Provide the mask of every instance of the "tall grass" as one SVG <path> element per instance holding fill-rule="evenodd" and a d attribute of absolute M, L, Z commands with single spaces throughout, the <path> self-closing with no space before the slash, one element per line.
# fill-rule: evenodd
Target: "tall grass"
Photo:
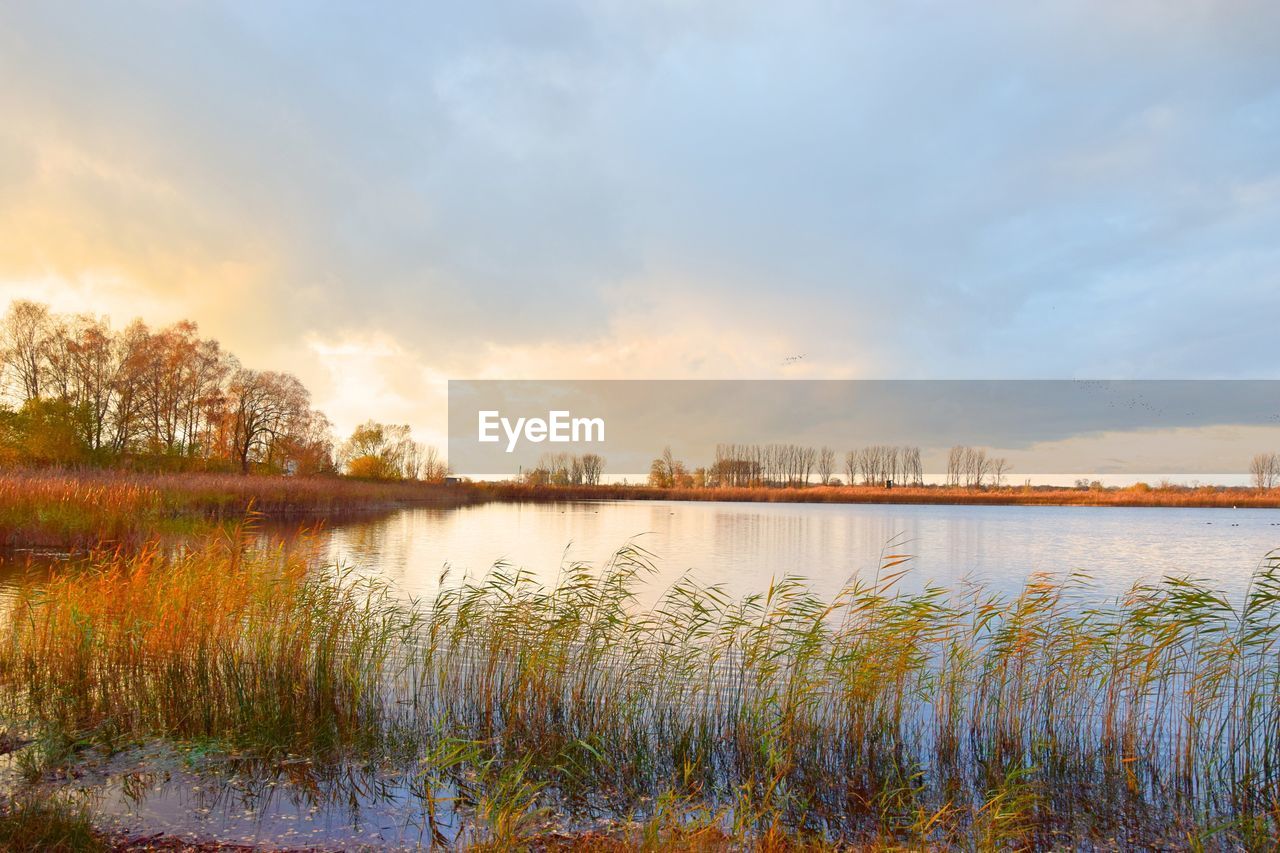
<path fill-rule="evenodd" d="M 114 545 L 138 546 L 160 533 L 186 533 L 205 531 L 220 522 L 239 522 L 248 510 L 273 517 L 296 518 L 302 516 L 332 518 L 347 514 L 417 503 L 458 504 L 475 499 L 466 490 L 425 483 L 363 481 L 332 477 L 288 477 L 190 473 L 176 474 L 143 474 L 113 471 L 20 470 L 0 473 L 0 547 L 13 546 L 85 549 Z"/>
<path fill-rule="evenodd" d="M 137 731 L 177 738 L 222 738 L 267 751 L 279 749 L 319 754 L 358 743 L 381 729 L 380 675 L 390 655 L 410 640 L 416 615 L 388 600 L 386 589 L 341 576 L 316 574 L 306 546 L 249 549 L 239 532 L 212 539 L 199 549 L 176 553 L 153 544 L 138 551 L 101 554 L 44 582 L 23 587 L 12 601 L 0 665 L 10 697 L 61 730 L 123 736 Z"/>
<path fill-rule="evenodd" d="M 105 853 L 112 849 L 103 838 L 94 832 L 87 815 L 82 808 L 67 803 L 33 799 L 5 800 L 0 797 L 0 851 L 40 851 L 44 853 Z"/>
<path fill-rule="evenodd" d="M 643 485 L 549 486 L 507 482 L 469 484 L 469 488 L 478 494 L 492 499 L 533 501 L 608 500 L 673 500 L 690 501 L 903 504 L 1069 506 L 1249 508 L 1280 508 L 1280 489 L 1261 490 L 1226 486 L 1148 486 L 1141 484 L 1124 488 L 1073 488 L 1053 486 L 1007 486 L 976 489 L 948 486 L 896 486 L 891 489 L 873 486 L 742 487 L 666 488 Z"/>
<path fill-rule="evenodd" d="M 1262 491 L 1226 487 L 1087 490 L 1039 487 L 974 490 L 942 487 L 882 488 L 862 487 L 660 489 L 621 485 L 541 487 L 510 483 L 437 484 L 412 482 L 377 482 L 334 477 L 243 476 L 205 473 L 151 474 L 106 470 L 17 470 L 0 473 L 0 548 L 28 547 L 82 550 L 112 546 L 138 547 L 158 534 L 186 535 L 207 532 L 221 524 L 238 522 L 250 510 L 272 518 L 295 519 L 303 517 L 335 520 L 356 514 L 422 504 L 454 506 L 489 500 L 536 501 L 593 500 L 681 500 L 858 503 L 907 503 L 1224 507 L 1280 507 L 1280 490 Z"/>
<path fill-rule="evenodd" d="M 897 592 L 904 556 L 826 600 L 790 576 L 746 597 L 682 579 L 650 610 L 636 603 L 652 572 L 645 553 L 625 548 L 606 567 L 568 566 L 554 587 L 503 564 L 484 577 L 447 579 L 432 601 L 403 603 L 383 587 L 318 565 L 305 549 L 260 548 L 227 539 L 175 558 L 150 548 L 129 556 L 104 556 L 18 596 L 0 633 L 0 672 L 10 720 L 110 737 L 216 738 L 265 752 L 419 763 L 433 827 L 440 802 L 475 818 L 473 835 L 449 836 L 505 846 L 545 831 L 549 813 L 636 815 L 652 838 L 750 839 L 763 846 L 882 843 L 947 847 L 1260 845 L 1280 829 L 1280 561 L 1267 559 L 1241 601 L 1230 601 L 1204 583 L 1185 577 L 1138 585 L 1114 604 L 1090 607 L 1087 578 L 1033 576 L 1012 599 L 976 587 Z"/>

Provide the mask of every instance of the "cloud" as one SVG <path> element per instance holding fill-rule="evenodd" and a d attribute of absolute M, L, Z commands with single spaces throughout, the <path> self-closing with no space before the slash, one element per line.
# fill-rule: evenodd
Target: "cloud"
<path fill-rule="evenodd" d="M 1268 325 L 1279 304 L 1280 163 L 1272 141 L 1280 130 L 1280 7 L 1265 2 L 958 4 L 585 2 L 346 10 L 303 4 L 158 5 L 130 11 L 10 3 L 0 14 L 0 290 L 27 293 L 36 282 L 48 299 L 161 322 L 187 314 L 249 362 L 293 370 L 334 406 L 369 406 L 357 415 L 442 424 L 431 377 L 456 375 L 785 376 L 783 358 L 806 352 L 805 376 L 1267 376 L 1280 367 Z M 336 351 L 317 359 L 313 341 L 379 341 L 391 351 L 355 368 Z M 355 395 L 341 388 L 373 388 L 384 371 L 386 393 Z"/>

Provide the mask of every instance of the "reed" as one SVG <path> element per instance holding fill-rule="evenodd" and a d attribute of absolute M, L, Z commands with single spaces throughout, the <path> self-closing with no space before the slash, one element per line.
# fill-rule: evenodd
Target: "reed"
<path fill-rule="evenodd" d="M 993 506 L 1023 505 L 1036 506 L 1186 507 L 1215 508 L 1280 508 L 1280 489 L 1261 490 L 1227 486 L 1148 486 L 1141 484 L 1124 488 L 1075 488 L 1052 486 L 1006 486 L 975 489 L 949 486 L 899 486 L 889 489 L 877 486 L 736 487 L 672 488 L 615 484 L 568 486 L 540 485 L 508 482 L 472 483 L 467 486 L 479 496 L 497 500 L 526 501 L 631 500 L 881 504 L 927 504 Z"/>
<path fill-rule="evenodd" d="M 333 477 L 244 476 L 200 473 L 151 474 L 104 470 L 69 471 L 47 470 L 19 470 L 0 473 L 0 547 L 36 547 L 84 549 L 118 545 L 136 547 L 158 535 L 207 532 L 223 522 L 238 523 L 248 511 L 276 518 L 331 518 L 413 504 L 457 505 L 475 499 L 467 490 L 418 482 L 376 482 Z"/>
<path fill-rule="evenodd" d="M 378 583 L 321 564 L 306 547 L 263 547 L 229 536 L 178 556 L 155 549 L 94 557 L 77 569 L 20 591 L 0 631 L 0 680 L 10 725 L 62 730 L 100 741 L 144 737 L 215 739 L 266 755 L 302 754 L 328 760 L 398 762 L 419 768 L 432 825 L 442 841 L 505 848 L 552 837 L 554 813 L 632 817 L 634 828 L 609 837 L 627 849 L 719 849 L 731 839 L 768 849 L 854 845 L 973 847 L 1260 845 L 1280 832 L 1280 560 L 1266 559 L 1244 598 L 1234 602 L 1192 577 L 1144 583 L 1105 607 L 1092 605 L 1087 577 L 1032 576 L 1018 595 L 1005 598 L 976 586 L 905 593 L 895 585 L 909 564 L 901 554 L 827 600 L 791 576 L 747 597 L 681 579 L 650 609 L 636 603 L 653 571 L 646 553 L 626 547 L 605 566 L 568 565 L 552 587 L 506 564 L 481 577 L 446 578 L 432 601 L 406 602 Z"/>
<path fill-rule="evenodd" d="M 368 481 L 336 477 L 243 476 L 208 473 L 155 474 L 92 469 L 83 471 L 19 470 L 0 472 L 0 548 L 42 548 L 80 550 L 119 546 L 137 548 L 157 535 L 182 536 L 211 532 L 220 525 L 237 523 L 250 511 L 269 518 L 334 520 L 411 505 L 455 506 L 485 501 L 655 500 L 1003 505 L 1068 505 L 1205 507 L 1280 507 L 1280 490 L 1264 491 L 1226 487 L 1131 489 L 1004 488 L 975 490 L 943 487 L 875 488 L 861 487 L 663 489 L 620 485 L 554 487 L 509 483 L 474 483 L 452 484 Z"/>
<path fill-rule="evenodd" d="M 0 800 L 0 850 L 17 851 L 41 851 L 45 853 L 106 853 L 113 848 L 99 835 L 94 832 L 88 816 L 83 807 L 65 802 L 30 798 L 14 800 Z"/>

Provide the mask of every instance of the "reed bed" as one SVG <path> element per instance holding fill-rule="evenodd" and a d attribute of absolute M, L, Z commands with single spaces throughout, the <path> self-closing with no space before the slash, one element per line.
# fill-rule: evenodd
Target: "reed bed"
<path fill-rule="evenodd" d="M 798 578 L 782 578 L 753 596 L 679 580 L 652 609 L 636 603 L 653 570 L 643 551 L 625 548 L 606 566 L 569 565 L 553 587 L 502 564 L 483 577 L 445 579 L 434 600 L 406 603 L 385 586 L 318 563 L 307 547 L 262 547 L 228 536 L 176 557 L 155 549 L 100 557 L 16 596 L 0 631 L 0 675 L 7 719 L 19 725 L 108 741 L 139 737 L 212 739 L 270 755 L 306 755 L 329 761 L 398 762 L 417 768 L 433 833 L 440 842 L 508 845 L 545 835 L 550 814 L 636 817 L 635 844 L 646 838 L 736 840 L 757 846 L 902 845 L 958 848 L 1260 846 L 1275 840 L 1280 822 L 1280 560 L 1266 559 L 1242 600 L 1232 601 L 1191 577 L 1142 584 L 1106 607 L 1091 605 L 1087 578 L 1035 576 L 1011 599 L 976 587 L 899 592 L 895 583 L 908 566 L 901 554 L 830 599 L 819 598 Z M 469 828 L 444 829 L 447 814 L 470 816 Z"/>
<path fill-rule="evenodd" d="M 68 471 L 46 470 L 20 470 L 0 473 L 0 547 L 36 547 L 84 549 L 113 545 L 139 546 L 158 534 L 202 532 L 221 522 L 238 523 L 248 511 L 277 518 L 319 517 L 330 518 L 412 504 L 458 505 L 474 499 L 467 491 L 435 484 L 408 482 L 375 482 L 332 477 L 245 476 L 201 473 L 149 474 L 102 470 Z"/>
<path fill-rule="evenodd" d="M 480 495 L 497 500 L 545 501 L 600 500 L 651 500 L 884 504 L 927 504 L 993 506 L 1023 505 L 1034 506 L 1186 507 L 1191 508 L 1280 508 L 1280 489 L 1261 490 L 1242 487 L 1216 486 L 1185 487 L 1181 486 L 1108 488 L 1086 489 L 1051 486 L 1007 486 L 976 489 L 946 486 L 896 486 L 890 489 L 877 486 L 736 487 L 672 488 L 615 484 L 571 486 L 535 485 L 509 482 L 474 483 L 468 486 Z"/>
<path fill-rule="evenodd" d="M 508 483 L 441 484 L 412 482 L 378 482 L 335 477 L 244 476 L 210 473 L 154 474 L 92 469 L 69 471 L 31 469 L 0 472 L 0 548 L 40 548 L 80 550 L 117 546 L 137 548 L 157 535 L 205 534 L 221 524 L 236 524 L 250 511 L 269 518 L 334 520 L 411 505 L 455 506 L 487 501 L 659 500 L 1006 505 L 1100 505 L 1105 506 L 1280 507 L 1280 490 L 1262 491 L 1226 487 L 1086 490 L 1058 488 L 1009 488 L 974 490 L 942 487 L 882 488 L 858 487 L 664 489 L 617 485 L 553 487 Z"/>

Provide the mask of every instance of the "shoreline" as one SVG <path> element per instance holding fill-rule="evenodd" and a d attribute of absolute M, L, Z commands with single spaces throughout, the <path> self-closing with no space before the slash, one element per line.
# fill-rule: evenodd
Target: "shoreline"
<path fill-rule="evenodd" d="M 812 486 L 801 488 L 663 488 L 644 486 L 532 486 L 515 483 L 466 483 L 445 488 L 467 488 L 496 501 L 563 502 L 598 500 L 828 504 L 875 504 L 963 506 L 1077 506 L 1140 508 L 1280 509 L 1280 490 L 1260 491 L 1245 487 L 1200 487 L 1079 489 L 1053 486 L 972 489 L 930 486 L 893 488 Z"/>

